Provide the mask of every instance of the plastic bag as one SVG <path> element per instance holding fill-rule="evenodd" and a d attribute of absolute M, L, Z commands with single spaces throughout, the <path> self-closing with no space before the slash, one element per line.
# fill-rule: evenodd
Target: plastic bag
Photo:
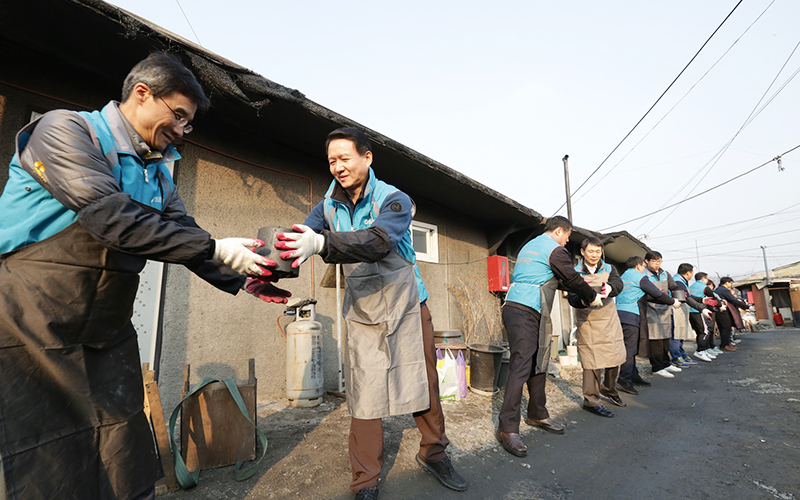
<path fill-rule="evenodd" d="M 466 364 L 463 352 L 462 350 L 459 350 L 456 359 L 460 390 L 460 397 L 464 399 L 467 395 L 468 390 L 468 386 L 466 374 Z"/>
<path fill-rule="evenodd" d="M 440 400 L 448 400 L 457 401 L 461 399 L 461 394 L 458 373 L 457 362 L 450 350 L 445 350 L 443 355 L 437 348 L 437 370 L 439 385 L 439 394 Z"/>

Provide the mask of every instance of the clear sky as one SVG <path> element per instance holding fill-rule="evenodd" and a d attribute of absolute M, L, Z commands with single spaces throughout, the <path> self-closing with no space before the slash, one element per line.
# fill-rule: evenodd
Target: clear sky
<path fill-rule="evenodd" d="M 739 0 L 610 1 L 511 2 L 439 1 L 367 2 L 212 0 L 112 0 L 117 5 L 287 87 L 298 89 L 312 100 L 396 140 L 546 215 L 566 214 L 562 156 L 568 153 L 572 191 L 587 179 L 650 108 L 737 4 Z M 776 161 L 678 207 L 644 219 L 625 222 L 718 185 L 800 145 L 800 78 L 792 78 L 800 68 L 799 31 L 800 3 L 795 0 L 744 0 L 657 105 L 573 199 L 573 223 L 592 230 L 627 230 L 664 254 L 664 268 L 672 272 L 685 261 L 710 274 L 741 276 L 763 271 L 762 244 L 771 268 L 800 260 L 800 149 L 784 156 L 780 173 Z"/>

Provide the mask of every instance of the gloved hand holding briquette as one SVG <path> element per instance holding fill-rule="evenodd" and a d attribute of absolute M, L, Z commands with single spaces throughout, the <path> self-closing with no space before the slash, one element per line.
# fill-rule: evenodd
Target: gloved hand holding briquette
<path fill-rule="evenodd" d="M 295 259 L 291 266 L 293 268 L 297 268 L 306 260 L 310 257 L 321 252 L 325 242 L 325 237 L 313 231 L 310 227 L 300 224 L 296 224 L 291 227 L 296 232 L 280 233 L 276 236 L 279 241 L 275 244 L 276 248 L 287 251 L 281 253 L 280 257 L 285 260 Z"/>
<path fill-rule="evenodd" d="M 211 260 L 220 262 L 231 268 L 239 274 L 244 275 L 254 275 L 258 276 L 271 274 L 265 267 L 275 266 L 276 262 L 259 255 L 254 252 L 254 248 L 259 248 L 264 246 L 264 242 L 260 240 L 248 238 L 226 238 L 215 240 L 215 249 L 214 254 Z"/>

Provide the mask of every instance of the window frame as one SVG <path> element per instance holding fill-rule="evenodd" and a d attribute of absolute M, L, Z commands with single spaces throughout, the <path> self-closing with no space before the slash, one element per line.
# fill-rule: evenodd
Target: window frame
<path fill-rule="evenodd" d="M 426 233 L 427 252 L 420 252 L 415 249 L 416 257 L 418 261 L 435 263 L 439 263 L 438 246 L 438 226 L 432 224 L 414 220 L 412 220 L 410 227 L 412 234 L 412 248 L 413 246 L 413 230 L 425 231 Z"/>

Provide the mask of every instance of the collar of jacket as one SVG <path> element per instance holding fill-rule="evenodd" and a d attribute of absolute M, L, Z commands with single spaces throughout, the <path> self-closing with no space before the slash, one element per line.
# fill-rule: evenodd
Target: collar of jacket
<path fill-rule="evenodd" d="M 651 271 L 648 267 L 644 267 L 646 272 L 651 274 L 660 279 L 657 281 L 661 281 L 663 279 L 668 279 L 664 270 L 660 268 L 657 272 Z M 661 277 L 662 273 L 665 274 L 663 278 Z"/>
<path fill-rule="evenodd" d="M 104 107 L 102 111 L 106 116 L 109 127 L 115 139 L 115 146 L 119 154 L 127 154 L 136 156 L 148 163 L 152 161 L 159 163 L 167 163 L 178 160 L 181 158 L 177 151 L 172 145 L 168 145 L 163 151 L 154 153 L 130 124 L 130 131 L 127 125 L 129 122 L 119 109 L 119 102 L 112 100 Z M 139 149 L 143 149 L 144 156 L 139 153 Z M 139 147 L 135 147 L 135 140 Z"/>
<path fill-rule="evenodd" d="M 576 270 L 577 271 L 583 274 L 591 274 L 585 262 L 585 259 L 581 258 Z M 604 259 L 600 259 L 595 269 L 595 273 L 602 271 L 605 265 Z"/>
<path fill-rule="evenodd" d="M 334 179 L 331 184 L 325 196 L 330 199 L 349 206 L 358 205 L 361 201 L 370 196 L 375 187 L 377 181 L 374 174 L 373 169 L 369 166 L 368 176 L 362 189 L 358 199 L 354 205 L 353 204 L 346 191 L 341 185 L 338 180 Z"/>

